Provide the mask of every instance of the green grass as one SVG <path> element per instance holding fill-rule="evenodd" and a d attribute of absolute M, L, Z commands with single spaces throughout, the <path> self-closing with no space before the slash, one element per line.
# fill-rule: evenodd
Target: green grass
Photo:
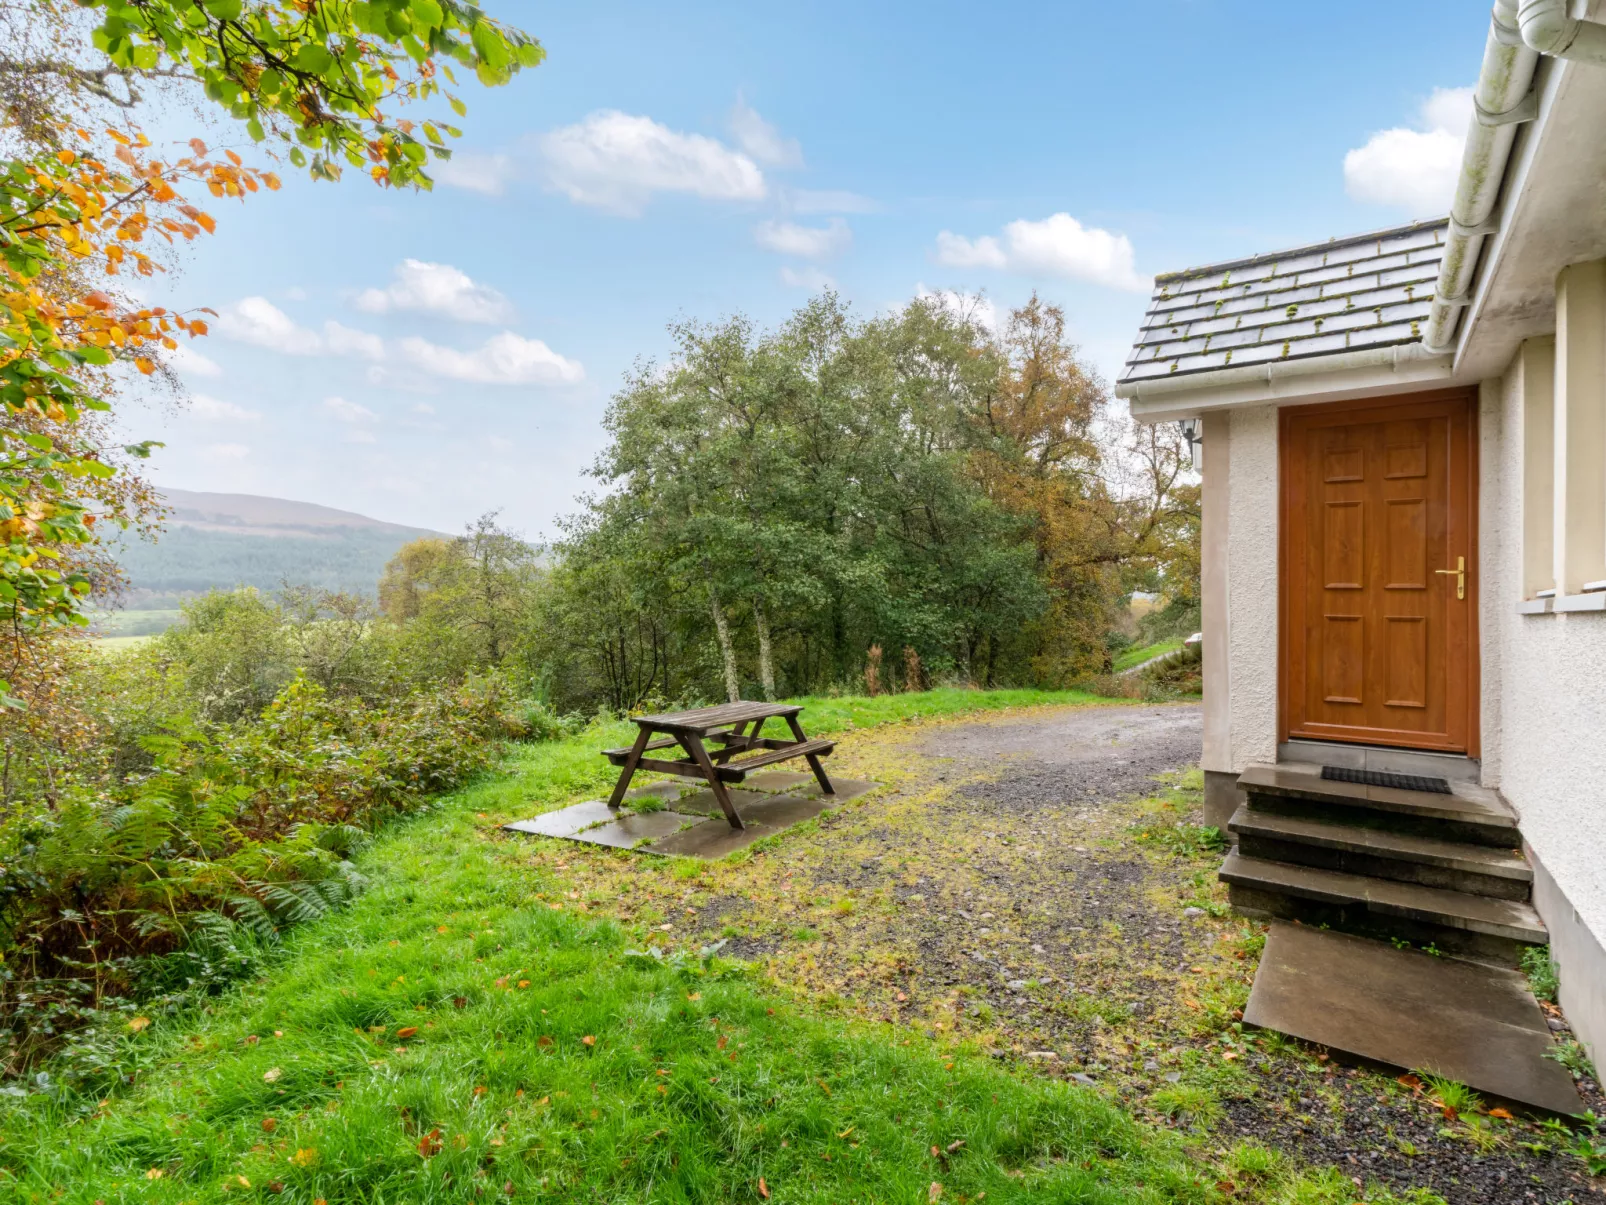
<path fill-rule="evenodd" d="M 101 652 L 114 652 L 138 647 L 154 638 L 149 635 L 136 635 L 132 636 L 114 636 L 98 637 L 94 639 L 92 647 Z"/>
<path fill-rule="evenodd" d="M 66 1205 L 248 1201 L 355 1203 L 521 1200 L 635 1202 L 835 1202 L 1044 1201 L 1102 1204 L 1213 1201 L 1212 1174 L 1188 1162 L 1176 1137 L 1144 1128 L 1092 1091 L 1041 1078 L 1017 1076 L 977 1054 L 940 1050 L 915 1031 L 823 1021 L 807 1006 L 775 995 L 740 966 L 631 953 L 649 935 L 551 908 L 558 885 L 517 855 L 519 839 L 497 836 L 493 819 L 590 783 L 602 728 L 527 751 L 510 774 L 448 798 L 436 812 L 389 830 L 359 860 L 373 886 L 350 909 L 296 931 L 265 976 L 215 999 L 207 1011 L 164 1018 L 119 1040 L 108 1085 L 85 1097 L 66 1089 L 0 1100 L 0 1181 L 5 1199 Z"/>
<path fill-rule="evenodd" d="M 787 701 L 805 705 L 800 719 L 809 735 L 829 736 L 859 728 L 926 718 L 934 718 L 1042 705 L 1106 705 L 1119 701 L 1082 692 L 1022 689 L 989 691 L 948 688 L 916 693 L 841 697 L 807 696 Z"/>
<path fill-rule="evenodd" d="M 1113 663 L 1113 671 L 1119 672 L 1133 667 L 1153 658 L 1176 651 L 1183 647 L 1183 640 L 1178 637 L 1137 648 L 1129 648 L 1115 657 Z"/>

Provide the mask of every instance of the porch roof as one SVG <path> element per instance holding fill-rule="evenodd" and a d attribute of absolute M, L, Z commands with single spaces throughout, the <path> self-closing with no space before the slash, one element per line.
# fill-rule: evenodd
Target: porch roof
<path fill-rule="evenodd" d="M 1448 226 L 1447 217 L 1158 276 L 1151 304 L 1118 383 L 1125 384 L 1284 360 L 1309 359 L 1418 342 L 1430 308 Z"/>

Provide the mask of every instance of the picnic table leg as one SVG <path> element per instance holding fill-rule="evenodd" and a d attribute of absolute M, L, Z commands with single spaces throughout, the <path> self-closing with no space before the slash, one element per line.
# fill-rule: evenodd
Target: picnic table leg
<path fill-rule="evenodd" d="M 649 740 L 650 732 L 647 727 L 641 725 L 637 737 L 621 771 L 619 778 L 607 803 L 611 809 L 619 808 Z"/>
<path fill-rule="evenodd" d="M 820 786 L 822 793 L 826 795 L 834 795 L 835 791 L 825 771 L 818 755 L 813 753 L 804 755 Z M 807 739 L 796 715 L 787 715 L 785 718 L 796 740 L 801 743 Z"/>
<path fill-rule="evenodd" d="M 678 738 L 704 774 L 715 798 L 733 829 L 742 830 L 746 827 L 735 809 L 727 790 L 700 739 L 694 734 L 688 733 Z"/>

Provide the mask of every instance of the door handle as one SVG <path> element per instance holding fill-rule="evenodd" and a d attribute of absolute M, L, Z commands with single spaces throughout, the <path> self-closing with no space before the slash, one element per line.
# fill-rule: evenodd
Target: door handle
<path fill-rule="evenodd" d="M 1441 575 L 1453 575 L 1457 577 L 1457 600 L 1465 600 L 1465 579 L 1466 569 L 1464 556 L 1459 556 L 1456 569 L 1442 569 L 1434 571 Z"/>

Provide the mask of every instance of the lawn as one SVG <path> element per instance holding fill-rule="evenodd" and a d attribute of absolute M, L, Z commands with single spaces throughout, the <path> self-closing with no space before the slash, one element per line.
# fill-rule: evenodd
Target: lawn
<path fill-rule="evenodd" d="M 1184 646 L 1181 638 L 1174 638 L 1141 647 L 1128 648 L 1114 658 L 1113 666 L 1114 672 L 1120 672 L 1152 659 L 1178 650 Z"/>
<path fill-rule="evenodd" d="M 117 1054 L 120 1082 L 85 1096 L 64 1090 L 9 1100 L 0 1121 L 0 1160 L 19 1200 L 76 1203 L 276 1200 L 306 1202 L 474 1201 L 506 1196 L 553 1201 L 937 1201 L 1205 1202 L 1216 1198 L 1212 1177 L 1189 1163 L 1176 1136 L 1146 1128 L 1090 1090 L 1006 1071 L 975 1052 L 938 1046 L 920 1031 L 831 1020 L 758 981 L 743 965 L 702 958 L 692 949 L 643 954 L 647 934 L 585 916 L 543 869 L 497 857 L 492 814 L 517 813 L 595 776 L 578 770 L 582 753 L 598 762 L 596 730 L 518 758 L 515 772 L 448 798 L 435 813 L 389 831 L 360 860 L 372 887 L 351 909 L 297 931 L 261 978 L 219 997 L 204 1013 L 133 1020 Z M 822 701 L 810 707 L 820 731 L 877 717 L 955 712 L 981 699 L 952 697 Z"/>

